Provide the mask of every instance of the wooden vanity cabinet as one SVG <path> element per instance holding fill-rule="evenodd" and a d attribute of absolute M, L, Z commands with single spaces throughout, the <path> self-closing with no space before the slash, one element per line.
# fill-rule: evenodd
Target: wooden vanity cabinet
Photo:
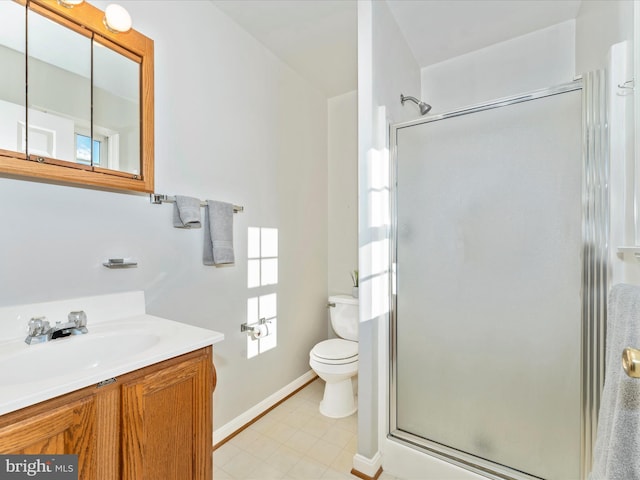
<path fill-rule="evenodd" d="M 149 372 L 123 383 L 122 388 L 122 480 L 191 479 L 211 479 L 212 417 L 211 409 L 212 387 L 212 362 L 208 359 L 190 358 L 158 370 Z"/>
<path fill-rule="evenodd" d="M 0 417 L 0 454 L 78 454 L 79 478 L 83 480 L 210 480 L 212 476 L 211 448 L 212 440 L 212 397 L 215 371 L 212 362 L 212 348 L 208 347 L 117 377 L 116 382 L 103 386 L 91 386 Z"/>
<path fill-rule="evenodd" d="M 0 454 L 48 454 L 77 453 L 79 457 L 78 467 L 80 479 L 98 479 L 96 465 L 90 460 L 98 456 L 96 433 L 96 396 L 82 390 L 30 407 L 0 417 Z"/>

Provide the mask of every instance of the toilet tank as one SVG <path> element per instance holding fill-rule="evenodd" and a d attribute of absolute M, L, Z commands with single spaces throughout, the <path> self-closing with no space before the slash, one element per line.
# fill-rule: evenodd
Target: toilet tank
<path fill-rule="evenodd" d="M 329 306 L 330 314 L 331 324 L 336 334 L 342 338 L 353 341 L 358 341 L 359 307 L 358 299 L 348 295 L 334 295 L 329 297 L 329 303 L 336 306 Z"/>

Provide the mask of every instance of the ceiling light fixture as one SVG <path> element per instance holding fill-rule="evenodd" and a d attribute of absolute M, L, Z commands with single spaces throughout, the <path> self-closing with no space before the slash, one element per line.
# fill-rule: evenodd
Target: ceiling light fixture
<path fill-rule="evenodd" d="M 83 0 L 57 0 L 57 3 L 67 8 L 72 8 L 75 6 L 79 5 L 85 1 Z"/>
<path fill-rule="evenodd" d="M 116 4 L 111 4 L 106 7 L 103 22 L 106 28 L 113 33 L 124 33 L 128 31 L 132 28 L 132 20 L 130 15 L 124 7 Z"/>

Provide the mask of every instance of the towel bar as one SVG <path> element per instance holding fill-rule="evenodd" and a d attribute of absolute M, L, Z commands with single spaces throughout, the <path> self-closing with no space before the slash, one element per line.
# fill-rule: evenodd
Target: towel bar
<path fill-rule="evenodd" d="M 152 204 L 173 203 L 176 201 L 175 196 L 171 196 L 162 194 L 158 194 L 152 193 L 150 196 L 150 201 Z M 233 209 L 234 213 L 243 212 L 245 207 L 242 206 L 233 205 Z M 207 205 L 206 201 L 201 201 L 200 206 L 202 207 Z"/>
<path fill-rule="evenodd" d="M 626 373 L 629 377 L 636 378 L 640 378 L 640 350 L 635 349 L 630 347 L 628 347 L 623 350 L 622 359 L 623 368 Z"/>

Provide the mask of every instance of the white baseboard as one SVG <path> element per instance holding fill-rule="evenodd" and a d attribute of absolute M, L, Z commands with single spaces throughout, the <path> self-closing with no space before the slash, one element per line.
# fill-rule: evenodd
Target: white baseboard
<path fill-rule="evenodd" d="M 264 412 L 272 407 L 298 389 L 315 378 L 317 376 L 313 370 L 310 370 L 292 382 L 243 413 L 224 425 L 214 431 L 213 434 L 214 441 L 213 445 L 223 442 L 226 438 L 242 428 Z"/>
<path fill-rule="evenodd" d="M 382 465 L 382 454 L 378 451 L 371 459 L 359 454 L 355 454 L 353 460 L 353 469 L 371 478 L 375 478 L 375 477 Z"/>

